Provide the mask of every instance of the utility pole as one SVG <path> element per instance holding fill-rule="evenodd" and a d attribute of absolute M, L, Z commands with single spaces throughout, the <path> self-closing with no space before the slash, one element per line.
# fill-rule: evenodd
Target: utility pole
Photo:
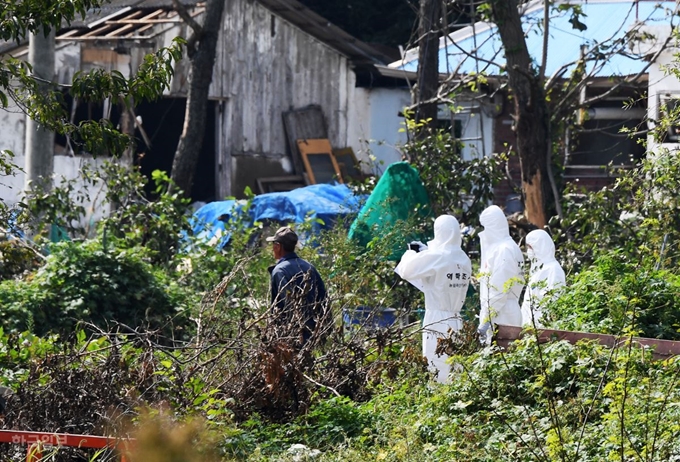
<path fill-rule="evenodd" d="M 34 120 L 27 118 L 26 124 L 25 147 L 25 169 L 26 175 L 24 191 L 28 192 L 31 187 L 38 188 L 48 192 L 52 185 L 52 177 L 54 169 L 54 134 Z M 53 29 L 46 37 L 42 31 L 30 34 L 28 60 L 33 69 L 33 74 L 38 78 L 48 82 L 53 81 L 55 64 L 55 33 Z M 41 88 L 46 88 L 48 83 L 41 83 Z"/>

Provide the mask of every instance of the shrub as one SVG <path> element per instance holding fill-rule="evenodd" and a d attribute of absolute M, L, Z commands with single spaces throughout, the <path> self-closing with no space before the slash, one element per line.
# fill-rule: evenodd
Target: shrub
<path fill-rule="evenodd" d="M 680 214 L 676 213 L 680 206 L 677 192 L 680 185 L 680 157 L 671 152 L 666 151 L 649 155 L 636 169 L 620 171 L 620 176 L 614 185 L 595 192 L 587 192 L 573 188 L 567 190 L 563 200 L 564 216 L 563 220 L 553 217 L 550 221 L 550 231 L 555 241 L 558 258 L 564 265 L 567 272 L 578 271 L 615 248 L 637 261 L 643 261 L 647 264 L 668 268 L 676 267 L 680 257 L 677 250 L 680 239 Z"/>
<path fill-rule="evenodd" d="M 90 322 L 103 328 L 115 321 L 131 327 L 147 326 L 153 329 L 163 328 L 166 334 L 171 334 L 170 322 L 174 320 L 176 327 L 181 327 L 183 319 L 177 305 L 177 292 L 161 273 L 155 272 L 133 250 L 104 250 L 97 242 L 79 243 L 66 242 L 54 245 L 45 265 L 33 277 L 23 281 L 6 281 L 0 284 L 0 303 L 3 307 L 1 315 L 6 328 L 17 330 L 31 329 L 40 335 L 50 332 L 70 333 L 78 321 Z"/>
<path fill-rule="evenodd" d="M 35 250 L 27 246 L 21 241 L 17 239 L 0 241 L 0 280 L 15 278 L 20 276 L 26 272 L 36 269 L 42 262 L 42 256 Z"/>
<path fill-rule="evenodd" d="M 551 326 L 564 329 L 615 334 L 620 334 L 624 331 L 634 331 L 645 337 L 660 338 L 675 340 L 680 339 L 677 328 L 680 323 L 680 276 L 665 270 L 659 270 L 630 262 L 620 251 L 599 258 L 590 268 L 577 275 L 562 296 L 546 310 L 553 321 Z"/>

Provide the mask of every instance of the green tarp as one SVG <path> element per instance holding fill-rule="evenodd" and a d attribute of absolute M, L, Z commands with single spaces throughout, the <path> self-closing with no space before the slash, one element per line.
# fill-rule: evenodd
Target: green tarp
<path fill-rule="evenodd" d="M 390 232 L 398 222 L 410 219 L 417 215 L 423 218 L 428 217 L 431 213 L 429 198 L 416 169 L 407 162 L 398 162 L 390 165 L 382 176 L 351 226 L 349 233 L 349 238 L 354 240 L 361 246 L 365 248 L 375 237 L 392 240 L 389 244 L 393 250 L 390 260 L 399 260 L 406 249 L 406 243 L 412 240 L 425 240 L 425 236 L 412 234 L 407 236 L 403 235 L 390 236 Z"/>

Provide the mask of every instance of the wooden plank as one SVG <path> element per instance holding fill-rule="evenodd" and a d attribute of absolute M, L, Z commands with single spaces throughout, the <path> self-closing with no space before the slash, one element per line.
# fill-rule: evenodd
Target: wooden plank
<path fill-rule="evenodd" d="M 626 344 L 630 337 L 626 336 L 619 336 L 604 334 L 548 329 L 537 329 L 539 343 L 544 343 L 563 340 L 573 344 L 581 340 L 594 340 L 603 345 L 612 348 L 622 346 Z M 680 355 L 680 341 L 675 341 L 660 339 L 656 339 L 637 337 L 633 337 L 632 340 L 635 345 L 654 349 L 653 357 L 657 359 L 665 359 L 672 356 Z M 496 341 L 499 346 L 506 348 L 513 342 L 525 335 L 535 335 L 530 333 L 523 334 L 520 327 L 513 326 L 497 325 Z"/>
<path fill-rule="evenodd" d="M 164 19 L 125 19 L 109 21 L 108 20 L 107 24 L 119 25 L 136 24 L 167 24 L 165 23 L 180 24 L 185 22 L 181 19 L 176 19 L 166 18 Z"/>
<path fill-rule="evenodd" d="M 339 167 L 334 157 L 330 143 L 328 139 L 302 139 L 297 141 L 298 148 L 302 156 L 303 162 L 311 184 L 324 183 L 329 183 L 335 180 L 343 182 Z"/>
<path fill-rule="evenodd" d="M 85 63 L 115 63 L 118 58 L 118 53 L 114 50 L 109 49 L 89 48 L 83 48 L 81 52 L 81 61 Z"/>
<path fill-rule="evenodd" d="M 301 154 L 298 148 L 297 140 L 306 139 L 328 139 L 328 130 L 321 107 L 317 105 L 311 105 L 306 107 L 285 112 L 283 112 L 283 123 L 288 145 L 296 174 L 301 175 L 305 172 L 305 166 L 302 160 Z"/>
<path fill-rule="evenodd" d="M 126 14 L 132 10 L 133 7 L 127 6 L 111 14 L 104 17 L 100 18 L 89 24 L 87 24 L 88 29 L 91 29 L 112 19 Z"/>
<path fill-rule="evenodd" d="M 106 34 L 105 37 L 109 38 L 112 37 L 116 37 L 125 32 L 129 31 L 133 29 L 134 25 L 130 24 L 128 24 L 112 31 L 111 32 Z"/>
<path fill-rule="evenodd" d="M 61 34 L 56 38 L 58 39 L 62 38 L 61 39 L 69 37 L 79 33 L 83 31 L 80 29 L 73 29 L 69 31 L 68 32 Z"/>
<path fill-rule="evenodd" d="M 343 180 L 347 181 L 349 178 L 358 179 L 364 178 L 358 166 L 359 164 L 351 146 L 346 148 L 334 149 L 333 153 L 338 164 Z"/>
<path fill-rule="evenodd" d="M 116 27 L 115 25 L 110 25 L 105 23 L 105 24 L 90 31 L 84 34 L 80 37 L 84 38 L 89 37 L 99 36 L 108 31 Z M 135 11 L 128 16 L 128 18 L 134 18 L 138 17 L 142 15 L 142 11 Z"/>

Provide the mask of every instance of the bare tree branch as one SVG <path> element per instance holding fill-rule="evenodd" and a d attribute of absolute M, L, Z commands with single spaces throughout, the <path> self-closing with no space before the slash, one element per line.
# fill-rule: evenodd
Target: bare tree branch
<path fill-rule="evenodd" d="M 539 73 L 538 78 L 540 83 L 543 83 L 544 79 L 547 62 L 548 47 L 549 35 L 549 24 L 550 20 L 549 16 L 550 2 L 545 0 L 544 5 L 543 30 L 542 62 L 539 69 Z"/>
<path fill-rule="evenodd" d="M 172 0 L 173 5 L 178 14 L 187 25 L 192 29 L 192 33 L 187 39 L 186 47 L 188 55 L 191 59 L 196 51 L 196 42 L 199 41 L 204 32 L 203 27 L 194 19 L 180 0 Z"/>
<path fill-rule="evenodd" d="M 199 35 L 199 36 L 203 33 L 203 29 L 201 25 L 194 19 L 180 0 L 172 0 L 173 7 L 177 12 L 181 19 L 187 23 L 193 31 L 195 35 Z"/>

